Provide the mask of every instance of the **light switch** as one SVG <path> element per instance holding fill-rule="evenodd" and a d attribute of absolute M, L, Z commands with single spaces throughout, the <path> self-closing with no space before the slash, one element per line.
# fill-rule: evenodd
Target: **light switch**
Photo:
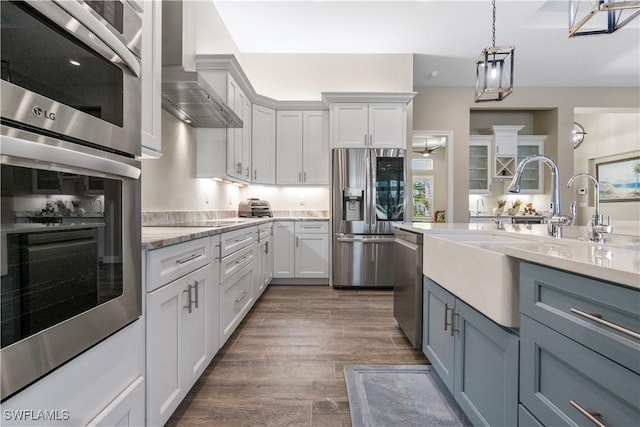
<path fill-rule="evenodd" d="M 578 194 L 581 195 L 586 195 L 587 193 L 587 189 L 585 188 L 579 188 L 578 190 Z"/>

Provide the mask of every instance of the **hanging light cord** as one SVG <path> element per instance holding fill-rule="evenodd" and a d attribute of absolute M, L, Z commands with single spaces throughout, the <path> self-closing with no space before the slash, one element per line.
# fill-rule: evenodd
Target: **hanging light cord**
<path fill-rule="evenodd" d="M 492 42 L 494 49 L 496 45 L 495 42 L 495 31 L 496 11 L 496 5 L 495 0 L 492 0 L 493 12 L 492 31 Z"/>

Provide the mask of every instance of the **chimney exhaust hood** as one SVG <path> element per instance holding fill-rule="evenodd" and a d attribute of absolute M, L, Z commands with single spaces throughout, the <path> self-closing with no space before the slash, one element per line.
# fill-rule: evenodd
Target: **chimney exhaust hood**
<path fill-rule="evenodd" d="M 162 81 L 161 88 L 162 108 L 195 128 L 201 127 L 210 128 L 243 127 L 243 122 L 239 117 L 212 88 L 195 69 L 195 36 L 192 27 L 187 28 L 188 33 L 184 34 L 183 16 L 189 13 L 191 5 L 183 4 L 183 0 L 164 0 L 162 4 Z"/>

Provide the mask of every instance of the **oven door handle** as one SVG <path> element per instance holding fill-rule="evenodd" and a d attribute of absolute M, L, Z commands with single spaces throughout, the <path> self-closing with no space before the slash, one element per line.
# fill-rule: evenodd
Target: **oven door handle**
<path fill-rule="evenodd" d="M 9 136 L 2 135 L 0 139 L 0 153 L 4 156 L 8 156 L 43 162 L 52 163 L 106 173 L 134 179 L 139 179 L 141 172 L 140 168 L 121 162 L 87 153 L 75 151 L 60 147 L 30 141 Z"/>
<path fill-rule="evenodd" d="M 139 61 L 126 45 L 121 41 L 111 32 L 94 16 L 77 1 L 53 0 L 54 3 L 82 25 L 108 46 L 136 76 L 137 78 L 141 78 L 141 66 Z M 38 10 L 42 10 L 37 3 L 41 3 L 42 7 L 46 8 L 47 2 L 33 1 L 28 1 L 28 3 Z M 64 24 L 57 23 L 63 27 Z M 111 60 L 113 58 L 106 58 Z"/>

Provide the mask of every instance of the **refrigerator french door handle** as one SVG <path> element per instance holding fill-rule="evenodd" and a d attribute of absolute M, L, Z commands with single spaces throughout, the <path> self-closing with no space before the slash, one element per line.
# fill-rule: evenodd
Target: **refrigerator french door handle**
<path fill-rule="evenodd" d="M 377 165 L 376 158 L 377 160 L 376 149 L 370 149 L 370 166 L 369 183 L 370 195 L 371 201 L 369 206 L 370 212 L 370 228 L 371 226 L 370 233 L 374 233 L 376 226 L 376 206 L 377 202 L 376 185 L 376 181 L 375 181 L 377 173 L 376 169 Z"/>

